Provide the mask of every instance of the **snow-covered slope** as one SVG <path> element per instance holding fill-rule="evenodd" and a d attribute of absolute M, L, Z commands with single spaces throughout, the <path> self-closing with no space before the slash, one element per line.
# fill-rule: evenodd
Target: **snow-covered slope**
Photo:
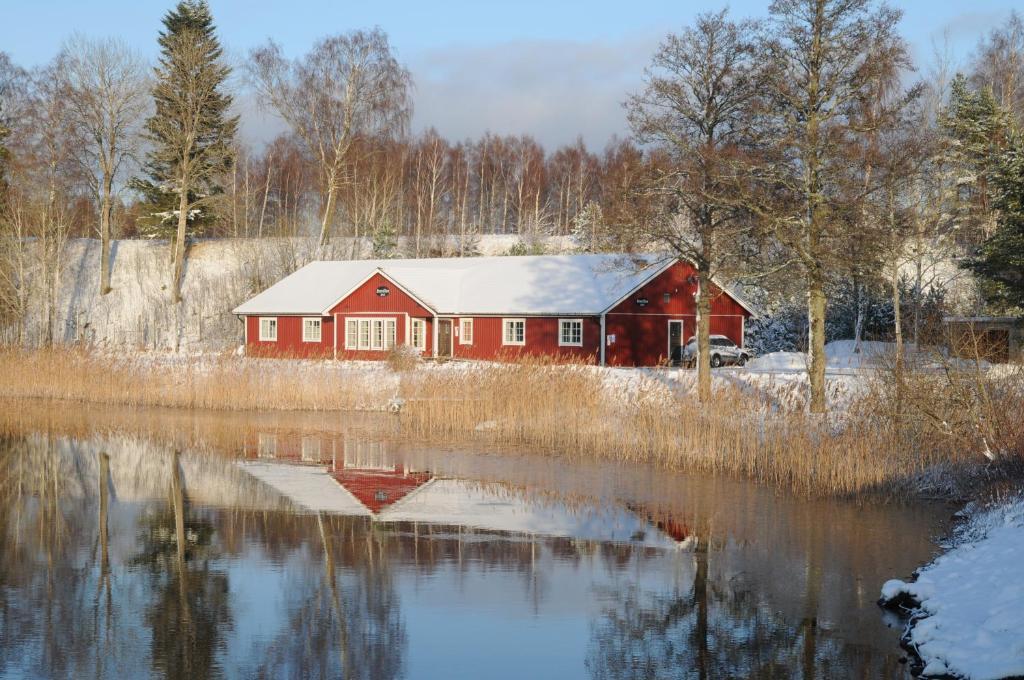
<path fill-rule="evenodd" d="M 117 349 L 219 351 L 233 348 L 242 342 L 243 326 L 231 310 L 260 291 L 313 260 L 370 257 L 370 243 L 338 238 L 320 250 L 310 238 L 270 238 L 261 240 L 241 239 L 202 240 L 190 247 L 183 279 L 183 304 L 175 306 L 170 303 L 169 245 L 162 241 L 124 240 L 112 243 L 112 291 L 106 295 L 98 294 L 99 242 L 93 239 L 75 239 L 67 245 L 61 273 L 55 311 L 54 341 L 68 343 L 82 342 Z M 38 292 L 31 300 L 25 335 L 27 342 L 39 342 L 44 335 L 47 318 Z M 483 255 L 501 255 L 521 241 L 514 235 L 481 236 L 476 250 Z M 552 238 L 543 243 L 546 252 L 571 252 L 573 246 L 568 239 Z"/>

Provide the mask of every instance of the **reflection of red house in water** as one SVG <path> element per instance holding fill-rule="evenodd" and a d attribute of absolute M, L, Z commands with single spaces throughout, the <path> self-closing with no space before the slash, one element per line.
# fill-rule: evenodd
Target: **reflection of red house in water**
<path fill-rule="evenodd" d="M 392 505 L 431 480 L 434 476 L 428 472 L 406 471 L 404 465 L 398 465 L 389 470 L 362 469 L 346 467 L 328 470 L 332 477 L 373 513 L 377 514 L 387 507 Z"/>
<path fill-rule="evenodd" d="M 347 440 L 327 435 L 282 433 L 258 433 L 248 441 L 245 447 L 245 457 L 252 459 L 267 459 L 326 466 L 328 474 L 373 514 L 377 514 L 426 484 L 434 478 L 431 472 L 414 470 L 404 463 L 396 463 L 388 453 L 384 442 Z"/>
<path fill-rule="evenodd" d="M 679 544 L 694 536 L 692 530 L 685 522 L 681 521 L 667 513 L 652 511 L 642 506 L 627 504 L 627 509 L 636 514 L 645 518 L 647 522 L 654 526 L 663 533 L 669 536 Z"/>

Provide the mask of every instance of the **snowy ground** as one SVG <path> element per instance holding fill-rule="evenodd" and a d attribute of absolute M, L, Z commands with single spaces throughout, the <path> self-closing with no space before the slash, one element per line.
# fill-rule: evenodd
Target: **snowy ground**
<path fill-rule="evenodd" d="M 883 603 L 913 602 L 913 613 L 905 634 L 907 643 L 922 660 L 924 677 L 954 676 L 974 680 L 989 680 L 1024 676 L 1024 497 L 998 507 L 968 514 L 968 520 L 953 542 L 954 547 L 921 570 L 914 582 L 891 580 L 882 587 Z"/>

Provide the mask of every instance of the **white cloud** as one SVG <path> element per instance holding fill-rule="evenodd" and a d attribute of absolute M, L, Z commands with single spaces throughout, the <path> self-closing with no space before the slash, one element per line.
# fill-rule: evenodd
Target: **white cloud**
<path fill-rule="evenodd" d="M 601 148 L 612 135 L 627 136 L 628 128 L 622 104 L 628 94 L 641 88 L 643 72 L 662 36 L 645 35 L 618 41 L 584 42 L 555 40 L 506 42 L 491 46 L 455 47 L 428 50 L 409 62 L 416 83 L 414 125 L 416 131 L 432 126 L 449 139 L 475 138 L 488 131 L 498 134 L 531 134 L 548 148 L 571 142 L 580 134 L 591 147 Z"/>

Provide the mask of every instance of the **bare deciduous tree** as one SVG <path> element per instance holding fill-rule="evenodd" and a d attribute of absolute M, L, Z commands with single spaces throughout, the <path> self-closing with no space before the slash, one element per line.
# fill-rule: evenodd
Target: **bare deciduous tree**
<path fill-rule="evenodd" d="M 656 144 L 670 154 L 671 170 L 659 177 L 654 189 L 666 199 L 668 210 L 640 227 L 648 240 L 693 263 L 698 273 L 697 319 L 699 400 L 707 402 L 711 395 L 710 356 L 710 319 L 712 299 L 719 293 L 713 281 L 716 275 L 734 268 L 742 261 L 744 243 L 748 240 L 752 223 L 742 205 L 743 185 L 749 164 L 745 158 L 754 141 L 753 131 L 765 74 L 761 61 L 759 27 L 751 22 L 733 23 L 724 11 L 698 16 L 694 26 L 665 40 L 647 72 L 645 91 L 627 101 L 630 124 L 640 141 Z"/>
<path fill-rule="evenodd" d="M 769 208 L 759 211 L 781 242 L 789 248 L 804 274 L 808 302 L 810 411 L 817 414 L 827 411 L 825 384 L 825 335 L 826 283 L 855 235 L 854 222 L 843 217 L 856 206 L 849 201 L 859 194 L 850 188 L 857 184 L 861 166 L 856 153 L 850 153 L 861 131 L 851 117 L 855 108 L 877 80 L 875 70 L 882 65 L 872 57 L 871 47 L 880 43 L 880 34 L 893 34 L 902 13 L 870 0 L 776 0 L 771 4 L 772 38 L 769 43 L 769 56 L 774 68 L 765 92 L 772 102 L 772 134 L 775 141 L 776 160 L 766 172 L 770 175 L 768 194 L 775 199 Z"/>
<path fill-rule="evenodd" d="M 100 253 L 99 293 L 105 294 L 110 291 L 111 263 L 112 214 L 116 180 L 133 154 L 139 126 L 147 105 L 145 65 L 123 42 L 113 39 L 97 40 L 75 37 L 67 42 L 58 58 L 63 85 L 66 89 L 71 118 L 78 141 L 74 150 L 96 197 L 99 215 Z"/>
<path fill-rule="evenodd" d="M 393 56 L 386 34 L 376 29 L 328 37 L 318 42 L 306 56 L 291 63 L 285 59 L 279 46 L 272 42 L 251 52 L 250 74 L 260 96 L 274 108 L 303 142 L 307 151 L 318 163 L 322 196 L 319 243 L 322 247 L 328 242 L 339 189 L 345 181 L 353 142 L 361 137 L 387 137 L 405 131 L 411 114 L 411 75 Z"/>

